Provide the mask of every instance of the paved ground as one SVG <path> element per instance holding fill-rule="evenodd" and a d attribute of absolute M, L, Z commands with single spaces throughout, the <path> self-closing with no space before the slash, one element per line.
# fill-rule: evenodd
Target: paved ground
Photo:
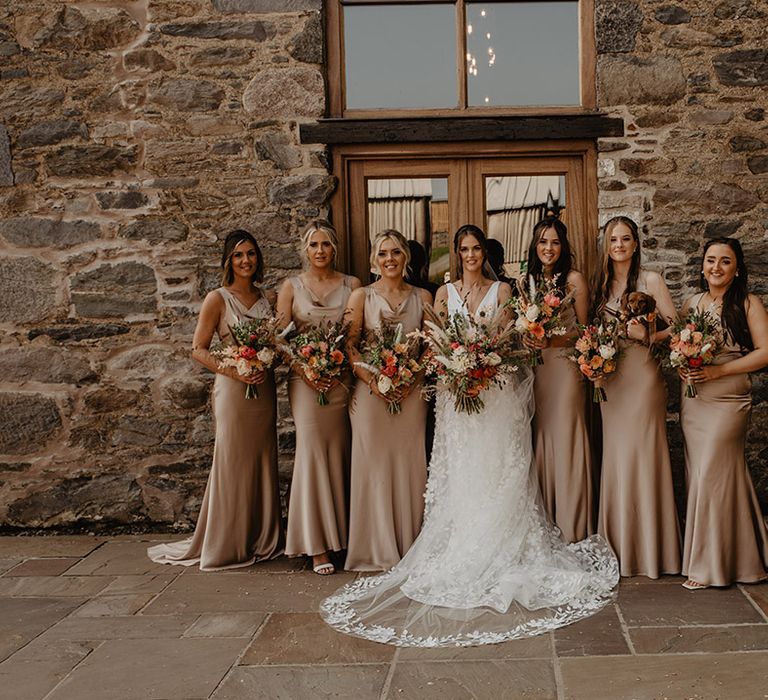
<path fill-rule="evenodd" d="M 325 626 L 315 611 L 320 599 L 353 576 L 347 573 L 322 578 L 304 569 L 302 561 L 285 559 L 233 572 L 216 574 L 153 564 L 145 556 L 145 547 L 158 536 L 102 537 L 0 537 L 0 698 L 11 700 L 159 700 L 284 698 L 294 700 L 334 697 L 359 699 L 550 698 L 670 698 L 768 699 L 768 584 L 687 593 L 673 576 L 657 582 L 633 578 L 622 583 L 618 603 L 591 619 L 540 637 L 491 646 L 456 650 L 401 650 L 340 635 Z"/>

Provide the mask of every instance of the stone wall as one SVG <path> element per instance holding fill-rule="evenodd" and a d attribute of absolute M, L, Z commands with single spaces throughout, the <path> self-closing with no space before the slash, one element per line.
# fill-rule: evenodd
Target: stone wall
<path fill-rule="evenodd" d="M 697 289 L 703 241 L 716 236 L 735 236 L 742 242 L 750 272 L 750 287 L 768 304 L 768 124 L 765 120 L 768 107 L 768 5 L 764 2 L 745 0 L 667 2 L 620 0 L 598 0 L 596 21 L 598 56 L 598 108 L 625 121 L 625 137 L 600 140 L 598 165 L 600 221 L 624 213 L 642 224 L 644 258 L 648 266 L 662 273 L 678 305 Z M 768 509 L 768 377 L 764 371 L 754 375 L 754 410 L 747 455 L 764 510 Z M 677 424 L 678 394 L 674 377 L 670 376 L 669 431 L 678 488 L 683 486 L 681 438 Z"/>
<path fill-rule="evenodd" d="M 191 337 L 201 296 L 219 283 L 220 236 L 236 226 L 252 230 L 263 244 L 270 285 L 301 264 L 293 242 L 308 217 L 317 217 L 334 185 L 323 148 L 299 145 L 297 123 L 324 114 L 320 0 L 126 0 L 87 2 L 25 1 L 0 8 L 0 416 L 0 524 L 29 527 L 65 526 L 84 522 L 190 524 L 198 509 L 210 461 L 213 431 L 208 398 L 211 375 L 189 360 Z M 292 435 L 285 403 L 281 402 L 282 468 L 289 473 Z"/>
<path fill-rule="evenodd" d="M 188 359 L 191 334 L 202 295 L 217 285 L 219 237 L 234 226 L 252 229 L 264 246 L 270 285 L 299 266 L 294 239 L 308 218 L 321 214 L 334 185 L 324 148 L 299 144 L 297 123 L 324 115 L 321 0 L 27 0 L 0 8 L 0 525 L 23 527 L 67 527 L 92 524 L 190 527 L 199 506 L 211 454 L 212 426 L 208 398 L 211 376 Z M 647 263 L 662 271 L 678 301 L 695 286 L 701 242 L 712 235 L 734 234 L 745 243 L 756 291 L 768 293 L 768 254 L 766 247 L 768 140 L 765 118 L 768 65 L 765 3 L 742 0 L 670 3 L 597 0 L 599 108 L 626 121 L 626 137 L 599 141 L 600 217 L 626 212 L 642 223 Z M 762 374 L 755 381 L 755 416 L 748 455 L 765 505 L 768 499 L 768 388 Z M 283 486 L 289 478 L 292 436 L 286 403 L 280 400 Z M 681 485 L 679 436 L 674 402 L 670 405 L 670 429 Z"/>

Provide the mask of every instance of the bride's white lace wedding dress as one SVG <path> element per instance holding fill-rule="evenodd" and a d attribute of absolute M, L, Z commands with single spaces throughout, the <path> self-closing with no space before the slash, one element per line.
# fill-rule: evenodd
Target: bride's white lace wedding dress
<path fill-rule="evenodd" d="M 438 395 L 436 428 L 426 496 L 423 530 L 403 559 L 387 573 L 356 579 L 322 602 L 320 612 L 327 623 L 341 632 L 393 645 L 426 647 L 488 644 L 539 634 L 594 614 L 612 600 L 619 575 L 617 560 L 607 543 L 597 535 L 567 546 L 556 527 L 549 522 L 542 506 L 532 460 L 531 420 L 533 372 L 521 367 L 503 389 L 492 389 L 484 394 L 485 410 L 478 414 L 458 413 L 446 392 Z M 457 291 L 449 285 L 448 312 L 468 314 Z M 499 284 L 495 282 L 476 313 L 496 309 Z"/>

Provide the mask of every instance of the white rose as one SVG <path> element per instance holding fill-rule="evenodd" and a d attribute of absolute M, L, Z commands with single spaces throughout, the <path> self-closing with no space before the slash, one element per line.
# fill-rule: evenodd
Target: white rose
<path fill-rule="evenodd" d="M 683 357 L 682 354 L 677 351 L 672 351 L 670 354 L 670 361 L 673 366 L 677 366 L 680 364 Z"/>
<path fill-rule="evenodd" d="M 539 310 L 538 305 L 532 304 L 526 308 L 525 312 L 525 316 L 530 322 L 536 321 L 539 315 Z"/>
<path fill-rule="evenodd" d="M 378 389 L 381 394 L 386 394 L 391 390 L 393 386 L 392 382 L 390 378 L 383 374 L 378 374 L 377 385 Z"/>
<path fill-rule="evenodd" d="M 501 358 L 496 352 L 492 352 L 485 355 L 484 363 L 489 366 L 498 366 L 501 362 Z"/>
<path fill-rule="evenodd" d="M 251 366 L 248 360 L 244 359 L 239 359 L 236 363 L 236 367 L 238 374 L 242 376 L 248 376 L 251 372 Z"/>
<path fill-rule="evenodd" d="M 257 354 L 257 358 L 265 365 L 269 366 L 272 362 L 274 357 L 274 350 L 267 348 L 262 348 Z"/>
<path fill-rule="evenodd" d="M 599 345 L 599 351 L 600 355 L 603 359 L 608 360 L 612 359 L 615 354 L 616 350 L 612 346 L 606 345 Z"/>
<path fill-rule="evenodd" d="M 525 317 L 521 315 L 517 317 L 515 323 L 515 327 L 517 331 L 524 332 L 527 328 L 527 321 Z"/>
<path fill-rule="evenodd" d="M 680 333 L 680 339 L 684 342 L 688 343 L 691 339 L 691 333 L 690 329 L 686 328 L 684 328 Z"/>

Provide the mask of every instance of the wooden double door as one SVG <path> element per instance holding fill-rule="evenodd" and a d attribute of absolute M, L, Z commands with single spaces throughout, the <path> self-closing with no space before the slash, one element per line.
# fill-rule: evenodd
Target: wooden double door
<path fill-rule="evenodd" d="M 340 181 L 331 203 L 331 217 L 341 236 L 340 263 L 366 283 L 370 280 L 370 240 L 382 229 L 393 228 L 423 245 L 429 264 L 429 277 L 437 283 L 456 268 L 451 238 L 460 225 L 473 223 L 502 244 L 507 272 L 514 276 L 523 273 L 533 226 L 545 215 L 556 211 L 567 226 L 577 268 L 589 273 L 594 263 L 597 221 L 596 151 L 594 141 L 535 142 L 408 145 L 336 146 L 333 153 L 334 171 Z"/>

